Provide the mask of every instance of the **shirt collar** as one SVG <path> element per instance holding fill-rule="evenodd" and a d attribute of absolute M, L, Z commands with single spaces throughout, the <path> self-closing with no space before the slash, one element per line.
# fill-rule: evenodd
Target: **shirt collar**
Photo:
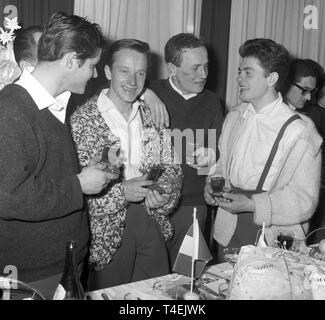
<path fill-rule="evenodd" d="M 69 99 L 71 95 L 71 93 L 67 91 L 64 92 L 55 98 L 51 95 L 33 75 L 27 71 L 24 71 L 19 80 L 15 83 L 26 89 L 31 96 L 38 108 L 41 110 L 48 108 L 52 111 L 60 112 L 64 112 L 64 118 Z M 62 116 L 60 120 L 62 122 Z"/>
<path fill-rule="evenodd" d="M 182 91 L 177 88 L 174 84 L 171 77 L 169 77 L 169 82 L 173 89 L 182 96 L 185 100 L 189 100 L 189 99 L 194 97 L 198 94 L 196 93 L 183 94 Z"/>
<path fill-rule="evenodd" d="M 259 112 L 256 112 L 256 110 L 253 106 L 252 103 L 249 103 L 245 109 L 243 109 L 242 113 L 242 117 L 245 118 L 249 115 L 263 115 L 267 116 L 274 112 L 276 110 L 274 110 L 277 105 L 282 105 L 283 100 L 280 92 L 278 92 L 278 98 L 262 108 Z"/>
<path fill-rule="evenodd" d="M 116 106 L 113 102 L 107 95 L 108 91 L 109 93 L 109 88 L 105 88 L 107 89 L 103 89 L 100 94 L 97 101 L 98 110 L 102 113 L 108 112 L 114 110 L 118 111 L 120 113 Z M 137 99 L 132 105 L 132 110 L 131 115 L 128 122 L 131 122 L 134 118 L 138 111 L 140 104 L 140 103 Z"/>

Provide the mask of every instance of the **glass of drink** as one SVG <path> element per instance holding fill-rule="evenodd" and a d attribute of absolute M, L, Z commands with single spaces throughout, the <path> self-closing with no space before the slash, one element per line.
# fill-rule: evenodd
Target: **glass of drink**
<path fill-rule="evenodd" d="M 294 235 L 291 233 L 282 233 L 280 232 L 277 237 L 277 240 L 280 247 L 286 250 L 292 249 L 291 248 L 293 244 L 294 239 Z"/>
<path fill-rule="evenodd" d="M 228 262 L 234 267 L 237 262 L 238 257 L 240 250 L 240 248 L 234 247 L 227 247 L 223 249 L 223 256 L 225 260 L 226 261 Z"/>
<path fill-rule="evenodd" d="M 215 178 L 211 178 L 210 183 L 212 189 L 213 195 L 214 196 L 218 197 L 222 197 L 222 193 L 223 193 L 225 185 L 225 179 L 222 177 L 213 177 Z"/>

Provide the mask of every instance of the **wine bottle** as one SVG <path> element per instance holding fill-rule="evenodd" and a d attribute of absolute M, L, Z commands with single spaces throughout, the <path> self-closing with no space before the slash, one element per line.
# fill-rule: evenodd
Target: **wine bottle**
<path fill-rule="evenodd" d="M 54 295 L 53 300 L 84 300 L 85 296 L 80 280 L 77 270 L 76 257 L 75 258 L 77 243 L 72 240 L 67 243 L 66 248 L 65 264 L 61 280 L 56 290 Z"/>

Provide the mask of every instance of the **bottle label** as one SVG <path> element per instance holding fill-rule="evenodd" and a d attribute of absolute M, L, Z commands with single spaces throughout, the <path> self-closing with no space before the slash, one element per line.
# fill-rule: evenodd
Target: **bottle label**
<path fill-rule="evenodd" d="M 54 300 L 64 300 L 66 294 L 66 290 L 64 288 L 61 284 L 59 284 L 54 294 L 53 299 Z"/>

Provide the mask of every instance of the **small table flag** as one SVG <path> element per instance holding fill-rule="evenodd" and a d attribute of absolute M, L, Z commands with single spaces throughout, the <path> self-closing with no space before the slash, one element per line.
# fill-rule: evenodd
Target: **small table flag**
<path fill-rule="evenodd" d="M 211 253 L 207 245 L 203 235 L 200 229 L 196 216 L 192 225 L 185 236 L 173 267 L 173 271 L 187 276 L 191 277 L 191 271 L 192 259 L 195 258 L 195 269 L 194 278 L 199 278 L 201 275 L 206 265 L 212 258 Z"/>

